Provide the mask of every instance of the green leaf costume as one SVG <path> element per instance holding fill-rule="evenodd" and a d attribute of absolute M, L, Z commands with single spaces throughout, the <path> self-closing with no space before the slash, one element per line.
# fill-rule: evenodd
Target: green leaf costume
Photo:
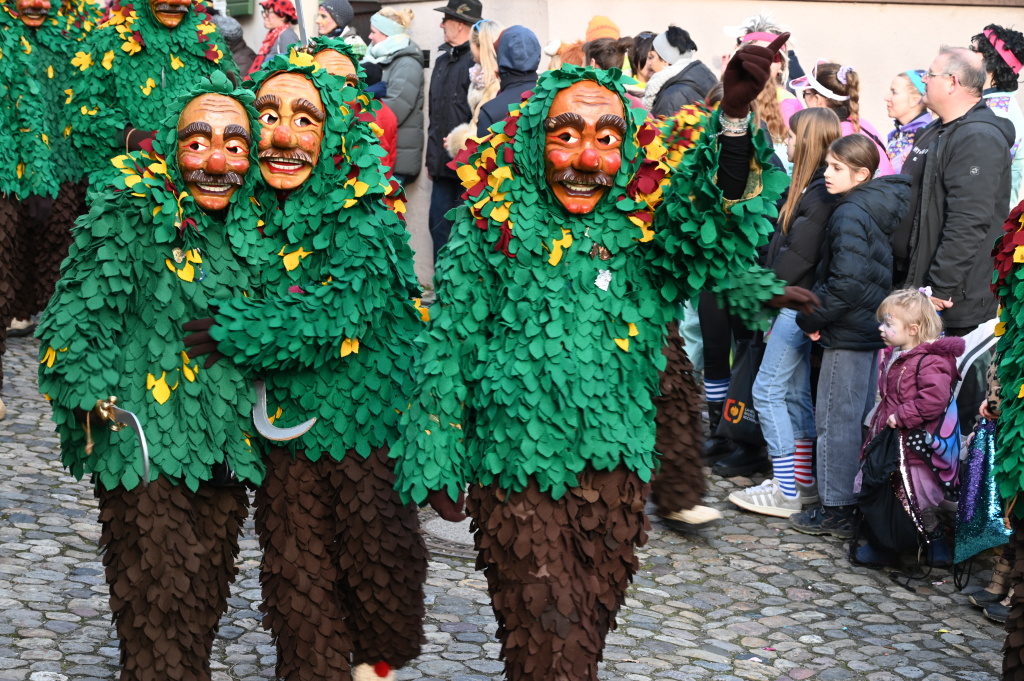
<path fill-rule="evenodd" d="M 72 68 L 81 73 L 67 104 L 72 112 L 73 140 L 80 152 L 93 183 L 107 171 L 108 160 L 126 152 L 118 137 L 127 124 L 141 131 L 157 131 L 180 94 L 191 91 L 196 82 L 218 72 L 229 72 L 237 75 L 237 68 L 210 19 L 210 5 L 204 0 L 194 0 L 192 8 L 172 31 L 156 21 L 147 0 L 114 0 L 110 8 L 110 18 L 91 33 L 71 60 Z"/>
<path fill-rule="evenodd" d="M 532 96 L 478 145 L 471 143 L 458 170 L 469 197 L 456 211 L 452 237 L 436 268 L 438 303 L 430 309 L 433 319 L 421 337 L 423 353 L 418 363 L 419 393 L 402 419 L 402 436 L 392 449 L 401 497 L 421 504 L 431 490 L 447 489 L 453 501 L 467 484 L 495 485 L 510 492 L 524 491 L 531 479 L 556 501 L 576 485 L 583 470 L 610 471 L 622 465 L 647 482 L 656 466 L 654 408 L 666 323 L 674 318 L 677 304 L 704 289 L 715 290 L 737 313 L 753 323 L 762 315 L 762 302 L 783 290 L 780 280 L 753 264 L 755 249 L 766 242 L 772 228 L 764 217 L 772 215 L 787 178 L 768 163 L 772 144 L 761 134 L 754 135 L 755 164 L 744 200 L 727 203 L 712 179 L 717 174 L 719 114 L 686 107 L 657 131 L 644 122 L 646 111 L 629 108 L 619 72 L 566 67 L 542 74 Z M 545 180 L 543 124 L 556 92 L 582 80 L 594 81 L 620 96 L 629 126 L 621 147 L 622 165 L 612 186 L 591 214 L 570 216 L 555 199 Z"/>
<path fill-rule="evenodd" d="M 43 134 L 52 154 L 52 175 L 35 180 L 36 186 L 49 190 L 52 184 L 79 180 L 83 173 L 83 167 L 78 154 L 71 141 L 72 123 L 70 111 L 64 104 L 76 81 L 77 70 L 71 64 L 71 60 L 98 19 L 99 11 L 95 3 L 65 1 L 58 11 L 48 16 L 39 28 L 29 28 L 21 21 L 14 7 L 5 4 L 0 14 L 0 27 L 7 36 L 4 42 L 17 45 L 26 56 L 27 68 L 9 73 L 11 79 L 27 81 L 19 87 L 37 90 L 38 106 L 42 115 L 21 131 L 23 135 L 35 137 Z M 26 163 L 26 172 L 40 172 Z M 53 195 L 57 192 L 53 191 L 35 192 Z"/>
<path fill-rule="evenodd" d="M 63 462 L 78 479 L 89 472 L 104 489 L 136 487 L 142 473 L 141 451 L 134 431 L 93 428 L 94 452 L 85 452 L 86 434 L 72 409 L 92 410 L 98 400 L 116 394 L 122 407 L 138 414 L 149 444 L 152 479 L 162 475 L 195 491 L 224 457 L 240 479 L 260 483 L 264 470 L 249 437 L 254 396 L 250 378 L 224 360 L 207 369 L 185 355 L 182 322 L 211 316 L 217 304 L 253 292 L 247 260 L 256 257 L 259 236 L 257 208 L 251 199 L 258 176 L 254 145 L 245 185 L 236 190 L 222 222 L 201 211 L 185 188 L 175 161 L 178 117 L 186 102 L 205 92 L 226 94 L 244 103 L 251 120 L 256 121 L 251 92 L 235 91 L 225 75 L 215 73 L 211 81 L 194 85 L 190 94 L 177 102 L 162 128 L 154 154 L 136 153 L 114 159 L 114 166 L 91 196 L 92 209 L 78 221 L 74 242 L 55 293 L 36 332 L 41 341 L 40 389 L 53 401 L 54 420 L 61 438 Z"/>
<path fill-rule="evenodd" d="M 394 441 L 399 410 L 406 408 L 412 390 L 411 370 L 415 355 L 413 342 L 423 323 L 413 301 L 419 290 L 413 271 L 407 232 L 399 217 L 382 202 L 391 189 L 380 161 L 383 152 L 369 126 L 358 119 L 347 102 L 358 98 L 369 107 L 369 97 L 313 65 L 308 54 L 275 57 L 254 79 L 255 89 L 278 71 L 308 75 L 320 92 L 328 111 L 321 156 L 309 179 L 283 201 L 265 186 L 257 196 L 264 211 L 264 256 L 271 260 L 261 273 L 260 297 L 238 298 L 220 307 L 212 332 L 220 351 L 267 380 L 269 415 L 280 413 L 278 425 L 288 426 L 316 415 L 318 422 L 307 434 L 287 444 L 292 451 L 303 449 L 314 462 L 323 451 L 340 461 L 350 449 L 367 458 L 372 449 Z"/>

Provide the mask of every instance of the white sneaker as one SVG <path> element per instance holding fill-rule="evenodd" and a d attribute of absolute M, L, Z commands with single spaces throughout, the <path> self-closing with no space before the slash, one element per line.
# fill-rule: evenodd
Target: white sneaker
<path fill-rule="evenodd" d="M 801 503 L 806 506 L 818 504 L 820 500 L 816 481 L 806 485 L 796 482 L 796 488 L 798 493 L 798 497 Z"/>
<path fill-rule="evenodd" d="M 381 676 L 375 666 L 363 663 L 353 668 L 352 673 L 352 677 L 353 681 L 394 681 L 395 675 L 394 670 L 388 667 L 386 663 L 378 663 L 382 668 L 387 666 L 387 671 L 386 675 Z"/>
<path fill-rule="evenodd" d="M 684 524 L 692 527 L 696 527 L 704 525 L 719 519 L 722 517 L 721 512 L 716 509 L 707 506 L 697 505 L 690 509 L 684 509 L 670 513 L 661 517 L 665 520 Z"/>
<path fill-rule="evenodd" d="M 781 488 L 774 479 L 769 479 L 759 485 L 729 494 L 728 500 L 741 508 L 755 513 L 777 517 L 787 518 L 795 513 L 802 511 L 803 505 L 799 497 L 789 498 L 782 492 Z"/>

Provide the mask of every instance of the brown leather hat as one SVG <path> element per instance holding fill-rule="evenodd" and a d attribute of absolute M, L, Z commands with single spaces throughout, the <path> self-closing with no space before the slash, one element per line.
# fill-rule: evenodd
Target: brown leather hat
<path fill-rule="evenodd" d="M 442 8 L 435 8 L 435 11 L 439 11 L 449 17 L 470 25 L 474 24 L 482 19 L 482 3 L 478 0 L 449 0 L 448 5 Z"/>

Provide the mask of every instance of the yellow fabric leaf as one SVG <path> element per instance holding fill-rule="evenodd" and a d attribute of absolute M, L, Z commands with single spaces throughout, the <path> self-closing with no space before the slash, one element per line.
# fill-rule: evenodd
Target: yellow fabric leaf
<path fill-rule="evenodd" d="M 163 404 L 169 399 L 172 388 L 169 387 L 166 381 L 166 372 L 162 372 L 161 378 L 157 379 L 151 374 L 147 374 L 147 390 L 150 390 L 154 399 L 156 400 L 158 404 Z"/>
<path fill-rule="evenodd" d="M 505 203 L 505 204 L 495 207 L 492 211 L 489 217 L 496 222 L 505 222 L 509 216 L 509 203 Z"/>
<path fill-rule="evenodd" d="M 64 137 L 68 137 L 71 133 L 73 127 L 69 125 L 64 128 L 64 129 L 63 133 Z"/>
<path fill-rule="evenodd" d="M 421 305 L 423 299 L 419 298 L 414 298 L 413 301 L 414 306 L 419 313 L 421 318 L 425 322 L 429 322 L 430 318 L 429 309 Z"/>
<path fill-rule="evenodd" d="M 47 75 L 49 79 L 53 79 L 54 77 L 54 70 L 52 66 L 53 65 L 51 65 L 47 67 Z"/>
<path fill-rule="evenodd" d="M 1013 258 L 1014 263 L 1024 263 L 1024 246 L 1018 246 L 1014 249 Z"/>
<path fill-rule="evenodd" d="M 162 205 L 158 205 L 153 208 L 152 215 L 155 217 L 162 209 Z"/>
<path fill-rule="evenodd" d="M 80 71 L 84 71 L 91 66 L 92 66 L 93 62 L 91 55 L 85 52 L 79 51 L 71 61 L 72 65 L 77 67 Z"/>
<path fill-rule="evenodd" d="M 1022 384 L 1021 388 L 1018 394 L 1018 399 L 1024 399 L 1024 384 Z"/>
<path fill-rule="evenodd" d="M 364 195 L 369 188 L 369 185 L 361 181 L 357 181 L 354 186 L 355 197 L 360 197 Z"/>
<path fill-rule="evenodd" d="M 145 85 L 141 85 L 140 88 L 144 95 L 148 96 L 152 91 L 155 86 L 155 81 L 151 78 L 147 78 Z"/>
<path fill-rule="evenodd" d="M 562 228 L 562 239 L 553 240 L 552 244 L 551 255 L 548 261 L 550 265 L 555 266 L 559 263 L 563 256 L 564 250 L 572 245 L 573 241 L 571 230 Z"/>
<path fill-rule="evenodd" d="M 25 165 L 23 162 L 19 162 L 16 169 L 17 177 L 21 180 L 24 176 L 25 169 Z"/>
<path fill-rule="evenodd" d="M 28 41 L 25 36 L 21 36 L 20 41 L 22 46 L 23 52 L 27 55 L 31 54 L 32 50 L 32 46 Z"/>
<path fill-rule="evenodd" d="M 52 347 L 48 347 L 40 363 L 41 364 L 45 364 L 48 368 L 52 368 L 56 358 L 56 352 Z"/>
<path fill-rule="evenodd" d="M 175 55 L 171 55 L 170 63 L 173 70 L 177 70 L 185 66 L 184 65 L 183 61 Z"/>
<path fill-rule="evenodd" d="M 1006 326 L 1007 326 L 1005 322 L 998 322 L 995 327 L 994 332 L 994 336 L 1001 336 L 1005 334 L 1006 330 Z"/>
<path fill-rule="evenodd" d="M 637 326 L 633 323 L 628 323 L 628 335 L 631 337 L 636 337 L 639 333 Z"/>
<path fill-rule="evenodd" d="M 630 343 L 629 338 L 625 339 L 615 338 L 614 341 L 617 346 L 623 351 L 628 352 Z"/>
<path fill-rule="evenodd" d="M 343 204 L 343 208 L 350 208 L 354 206 L 358 203 L 357 199 L 347 199 Z"/>
<path fill-rule="evenodd" d="M 64 92 L 67 96 L 66 100 L 65 101 L 65 105 L 67 105 L 71 103 L 73 98 L 73 94 L 74 94 L 72 89 L 65 89 Z"/>
<path fill-rule="evenodd" d="M 340 356 L 344 357 L 350 354 L 359 352 L 359 339 L 346 339 L 341 343 Z"/>
<path fill-rule="evenodd" d="M 195 269 L 191 262 L 186 262 L 184 266 L 180 270 L 176 270 L 177 276 L 184 281 L 193 283 L 195 274 Z"/>
<path fill-rule="evenodd" d="M 283 246 L 281 250 L 277 255 L 283 257 L 283 263 L 287 271 L 292 271 L 298 267 L 300 260 L 305 258 L 312 254 L 312 252 L 306 252 L 302 247 L 290 253 L 285 253 L 285 247 Z"/>
<path fill-rule="evenodd" d="M 115 51 L 111 50 L 106 52 L 102 61 L 101 64 L 108 71 L 112 69 L 112 65 L 115 57 Z"/>

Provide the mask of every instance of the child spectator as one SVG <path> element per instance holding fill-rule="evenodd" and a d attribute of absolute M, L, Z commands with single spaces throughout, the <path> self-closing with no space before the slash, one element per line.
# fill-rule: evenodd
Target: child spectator
<path fill-rule="evenodd" d="M 878 308 L 877 315 L 882 340 L 887 347 L 878 361 L 880 401 L 873 417 L 868 436 L 869 440 L 888 427 L 902 430 L 917 429 L 933 432 L 949 406 L 953 389 L 960 377 L 957 368 L 957 357 L 965 351 L 965 341 L 959 337 L 941 337 L 942 322 L 930 300 L 930 290 L 903 289 L 887 297 Z M 918 518 L 929 536 L 927 562 L 934 566 L 949 566 L 952 558 L 949 547 L 943 538 L 936 511 L 945 496 L 942 486 L 924 460 L 908 447 L 901 455 L 906 457 L 909 492 L 906 496 L 912 514 Z M 869 543 L 854 548 L 854 562 L 871 567 L 896 565 L 898 555 Z"/>
<path fill-rule="evenodd" d="M 880 158 L 877 174 L 881 176 L 893 174 L 893 169 L 886 152 L 882 137 L 871 123 L 860 116 L 859 97 L 859 74 L 851 67 L 819 60 L 815 68 L 803 77 L 792 80 L 790 84 L 794 89 L 802 91 L 804 102 L 807 107 L 829 107 L 841 118 L 844 136 L 859 133 L 866 136 L 876 145 Z"/>
<path fill-rule="evenodd" d="M 753 400 L 773 465 L 773 477 L 760 485 L 730 494 L 729 500 L 741 508 L 770 516 L 787 517 L 818 501 L 812 470 L 812 448 L 816 436 L 810 386 L 811 367 L 810 362 L 811 340 L 797 327 L 795 311 L 783 310 L 773 323 L 760 369 L 753 386 Z M 780 226 L 769 246 L 765 264 L 790 285 L 811 289 L 828 223 L 838 198 L 827 190 L 824 177 L 826 156 L 830 145 L 842 135 L 838 117 L 830 109 L 816 108 L 799 111 L 792 117 L 787 142 L 794 163 L 793 180 L 778 222 Z"/>
<path fill-rule="evenodd" d="M 856 497 L 853 489 L 863 437 L 862 424 L 874 402 L 875 354 L 883 345 L 878 335 L 875 312 L 892 288 L 892 266 L 891 237 L 909 208 L 910 186 L 907 177 L 899 175 L 871 179 L 879 163 L 878 147 L 864 135 L 846 135 L 830 145 L 824 177 L 828 192 L 842 197 L 830 219 L 813 290 L 822 301 L 822 306 L 809 314 L 799 313 L 796 320 L 801 329 L 824 346 L 817 396 L 816 426 L 818 431 L 817 472 L 822 504 L 789 517 L 791 527 L 807 534 L 828 534 L 844 540 L 853 537 L 852 519 Z"/>
<path fill-rule="evenodd" d="M 887 109 L 887 113 L 894 121 L 895 129 L 888 134 L 886 151 L 895 172 L 901 172 L 903 164 L 911 150 L 918 131 L 928 125 L 932 120 L 932 116 L 927 110 L 924 103 L 925 86 L 923 79 L 926 72 L 922 70 L 910 70 L 897 75 L 892 81 L 889 91 L 884 99 Z"/>

